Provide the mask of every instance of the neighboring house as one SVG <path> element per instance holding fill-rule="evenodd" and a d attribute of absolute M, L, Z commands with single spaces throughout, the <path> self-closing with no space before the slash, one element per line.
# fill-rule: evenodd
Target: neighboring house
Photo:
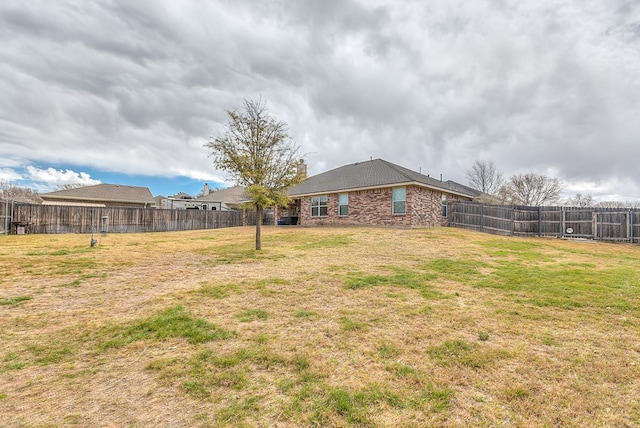
<path fill-rule="evenodd" d="M 297 217 L 297 225 L 390 225 L 410 227 L 421 227 L 443 225 L 447 220 L 447 202 L 454 199 L 471 200 L 480 195 L 478 191 L 452 181 L 441 181 L 381 159 L 377 159 L 346 165 L 311 177 L 290 189 L 289 194 L 295 202 L 288 210 L 288 218 Z"/>
<path fill-rule="evenodd" d="M 197 208 L 192 206 L 193 196 L 190 195 L 184 192 L 180 192 L 172 196 L 166 197 L 162 196 L 158 196 L 154 198 L 156 202 L 157 207 L 161 209 L 178 209 Z"/>
<path fill-rule="evenodd" d="M 188 209 L 211 210 L 226 211 L 238 209 L 241 202 L 246 202 L 247 198 L 244 192 L 244 188 L 237 186 L 219 190 L 211 190 L 206 182 L 202 192 L 202 196 L 195 198 L 183 192 L 177 194 L 168 198 L 161 196 L 155 198 L 158 207 L 164 209 Z"/>
<path fill-rule="evenodd" d="M 206 183 L 203 190 L 203 196 L 194 199 L 193 202 L 200 205 L 201 209 L 218 210 L 227 211 L 225 210 L 239 209 L 240 204 L 247 201 L 248 199 L 244 192 L 244 188 L 240 186 L 236 186 L 224 189 L 211 191 Z"/>
<path fill-rule="evenodd" d="M 148 187 L 109 184 L 100 184 L 40 194 L 44 205 L 69 205 L 131 207 L 138 207 L 151 208 L 157 205 Z"/>

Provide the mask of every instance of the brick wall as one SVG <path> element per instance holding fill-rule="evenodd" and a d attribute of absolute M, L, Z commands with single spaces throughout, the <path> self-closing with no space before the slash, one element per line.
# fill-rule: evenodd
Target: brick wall
<path fill-rule="evenodd" d="M 429 227 L 446 224 L 447 219 L 442 214 L 442 193 L 415 186 L 406 186 L 406 214 L 400 215 L 392 215 L 392 188 L 374 189 L 348 192 L 348 216 L 338 216 L 338 193 L 328 193 L 327 217 L 310 217 L 310 211 L 311 197 L 304 197 L 301 201 L 300 224 L 308 226 L 313 225 L 381 225 L 413 227 Z M 447 195 L 448 200 L 458 199 L 452 195 Z"/>

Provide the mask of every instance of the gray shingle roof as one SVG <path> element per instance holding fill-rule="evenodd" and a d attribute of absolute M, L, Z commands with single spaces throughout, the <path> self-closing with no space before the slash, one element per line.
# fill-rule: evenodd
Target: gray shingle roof
<path fill-rule="evenodd" d="M 56 199 L 86 201 L 104 201 L 126 203 L 132 203 L 154 205 L 155 201 L 150 191 L 147 187 L 107 184 L 99 184 L 97 185 L 87 186 L 41 194 L 42 199 Z"/>
<path fill-rule="evenodd" d="M 213 191 L 208 195 L 199 197 L 194 201 L 203 202 L 223 202 L 221 203 L 236 205 L 243 201 L 247 200 L 247 197 L 244 193 L 244 188 L 240 186 L 235 186 L 229 188 Z"/>
<path fill-rule="evenodd" d="M 470 197 L 475 197 L 481 193 L 452 181 L 444 182 L 381 159 L 375 159 L 346 165 L 308 178 L 306 180 L 290 189 L 289 195 L 293 197 L 299 196 L 343 191 L 368 188 L 385 187 L 412 184 L 416 184 L 441 190 L 449 193 L 458 194 Z"/>

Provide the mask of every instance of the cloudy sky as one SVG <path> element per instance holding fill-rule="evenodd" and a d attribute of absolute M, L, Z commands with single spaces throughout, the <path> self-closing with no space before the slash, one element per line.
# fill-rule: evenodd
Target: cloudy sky
<path fill-rule="evenodd" d="M 381 158 L 418 171 L 466 183 L 465 173 L 476 160 L 491 160 L 507 176 L 530 172 L 561 178 L 567 196 L 588 192 L 597 200 L 640 200 L 640 2 L 636 0 L 429 0 L 281 0 L 265 1 L 135 0 L 1 0 L 0 13 L 0 180 L 47 191 L 66 183 L 117 183 L 149 186 L 153 194 L 197 193 L 205 183 L 228 186 L 226 173 L 215 170 L 205 144 L 227 121 L 225 110 L 241 106 L 243 98 L 262 99 L 275 117 L 286 122 L 308 165 L 310 175 L 368 158 Z"/>

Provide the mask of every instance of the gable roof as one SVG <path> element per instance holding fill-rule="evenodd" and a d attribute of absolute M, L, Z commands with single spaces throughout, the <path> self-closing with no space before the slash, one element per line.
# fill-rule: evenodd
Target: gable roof
<path fill-rule="evenodd" d="M 107 184 L 93 185 L 41 194 L 42 199 L 47 200 L 54 200 L 58 199 L 63 200 L 92 201 L 101 201 L 123 203 L 129 203 L 154 205 L 155 201 L 150 191 L 147 187 Z"/>
<path fill-rule="evenodd" d="M 443 182 L 381 159 L 375 159 L 346 165 L 308 178 L 306 180 L 290 189 L 289 195 L 295 197 L 334 192 L 405 185 L 416 185 L 431 188 L 448 193 L 469 197 L 477 197 L 480 192 L 452 181 Z"/>
<path fill-rule="evenodd" d="M 244 189 L 241 185 L 232 187 L 220 190 L 212 191 L 207 195 L 197 198 L 193 201 L 202 202 L 221 202 L 227 204 L 236 205 L 247 200 L 247 197 L 244 192 Z"/>
<path fill-rule="evenodd" d="M 194 199 L 193 196 L 190 195 L 184 192 L 180 192 L 172 196 L 169 197 L 173 199 L 184 200 L 189 200 Z"/>

